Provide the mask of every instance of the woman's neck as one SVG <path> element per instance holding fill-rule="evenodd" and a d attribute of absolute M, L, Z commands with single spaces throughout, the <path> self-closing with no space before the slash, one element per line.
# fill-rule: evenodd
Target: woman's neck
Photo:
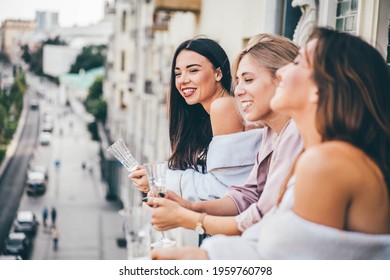
<path fill-rule="evenodd" d="M 207 113 L 210 114 L 210 110 L 212 102 L 216 99 L 225 96 L 229 96 L 229 94 L 222 86 L 218 88 L 217 89 L 213 95 L 208 99 L 202 102 L 201 103 L 201 104 Z"/>
<path fill-rule="evenodd" d="M 297 125 L 298 129 L 304 144 L 305 149 L 306 149 L 312 146 L 320 144 L 322 142 L 322 138 L 320 134 L 317 130 L 316 128 L 315 119 L 314 115 L 309 116 L 305 115 L 301 115 L 299 116 L 293 116 L 294 121 Z"/>
<path fill-rule="evenodd" d="M 267 118 L 268 119 L 264 121 L 268 127 L 270 127 L 278 136 L 280 133 L 291 118 L 289 116 L 280 114 L 274 112 Z"/>

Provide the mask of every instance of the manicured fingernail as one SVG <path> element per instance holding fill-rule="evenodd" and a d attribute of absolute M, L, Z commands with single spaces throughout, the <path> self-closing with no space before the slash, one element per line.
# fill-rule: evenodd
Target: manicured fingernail
<path fill-rule="evenodd" d="M 159 195 L 161 197 L 165 197 L 165 194 L 160 192 Z"/>
<path fill-rule="evenodd" d="M 148 201 L 148 197 L 146 197 L 142 198 L 143 203 L 144 202 L 147 202 Z"/>

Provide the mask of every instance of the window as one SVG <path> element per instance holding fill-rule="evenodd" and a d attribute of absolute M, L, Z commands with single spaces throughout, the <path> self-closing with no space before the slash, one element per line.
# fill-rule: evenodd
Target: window
<path fill-rule="evenodd" d="M 358 5 L 358 0 L 338 0 L 337 4 L 336 23 L 336 30 L 347 32 L 353 34 L 357 33 L 356 32 Z"/>
<path fill-rule="evenodd" d="M 387 53 L 387 60 L 386 60 L 388 64 L 390 64 L 390 19 L 389 17 L 388 26 L 388 38 Z M 389 70 L 390 70 L 390 66 L 389 65 Z"/>
<path fill-rule="evenodd" d="M 127 107 L 127 106 L 124 100 L 124 92 L 122 89 L 120 92 L 120 108 L 122 109 L 126 109 Z"/>
<path fill-rule="evenodd" d="M 249 42 L 250 38 L 243 38 L 243 48 L 246 48 Z"/>
<path fill-rule="evenodd" d="M 126 21 L 127 15 L 126 11 L 123 11 L 122 13 L 121 24 L 121 28 L 122 32 L 125 32 L 126 28 Z"/>
<path fill-rule="evenodd" d="M 121 71 L 125 71 L 125 51 L 122 51 L 121 54 L 121 69 L 120 67 Z"/>

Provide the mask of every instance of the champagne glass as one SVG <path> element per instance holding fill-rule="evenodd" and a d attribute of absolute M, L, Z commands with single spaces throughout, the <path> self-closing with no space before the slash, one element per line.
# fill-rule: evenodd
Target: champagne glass
<path fill-rule="evenodd" d="M 110 154 L 114 156 L 117 160 L 121 162 L 122 165 L 126 168 L 129 173 L 135 170 L 136 166 L 139 164 L 138 162 L 132 155 L 125 144 L 122 138 L 120 138 L 112 144 L 107 150 Z"/>
<path fill-rule="evenodd" d="M 166 172 L 168 168 L 168 165 L 166 161 L 158 162 L 148 163 L 144 165 L 147 173 L 150 187 L 155 197 L 162 193 L 163 195 L 166 191 Z M 161 239 L 156 242 L 151 244 L 151 247 L 155 248 L 164 247 L 162 248 L 175 246 L 176 243 L 177 242 L 166 237 L 164 231 L 161 231 Z"/>
<path fill-rule="evenodd" d="M 137 206 L 123 209 L 118 213 L 122 216 L 126 238 L 127 244 L 127 259 L 151 259 L 151 210 L 147 207 L 141 207 Z"/>

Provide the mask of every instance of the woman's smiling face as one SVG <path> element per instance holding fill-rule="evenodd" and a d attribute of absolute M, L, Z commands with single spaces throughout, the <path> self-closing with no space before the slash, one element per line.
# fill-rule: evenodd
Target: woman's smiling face
<path fill-rule="evenodd" d="M 262 121 L 266 121 L 272 112 L 270 106 L 270 101 L 274 95 L 276 86 L 275 82 L 269 70 L 262 68 L 250 54 L 246 54 L 242 58 L 238 65 L 236 76 L 235 96 L 239 99 L 246 120 L 251 122 Z"/>
<path fill-rule="evenodd" d="M 217 91 L 220 78 L 222 77 L 219 69 L 215 70 L 211 62 L 205 57 L 193 51 L 182 50 L 177 57 L 175 68 L 175 85 L 179 92 L 188 104 L 192 105 L 200 103 L 203 105 L 213 100 Z"/>

